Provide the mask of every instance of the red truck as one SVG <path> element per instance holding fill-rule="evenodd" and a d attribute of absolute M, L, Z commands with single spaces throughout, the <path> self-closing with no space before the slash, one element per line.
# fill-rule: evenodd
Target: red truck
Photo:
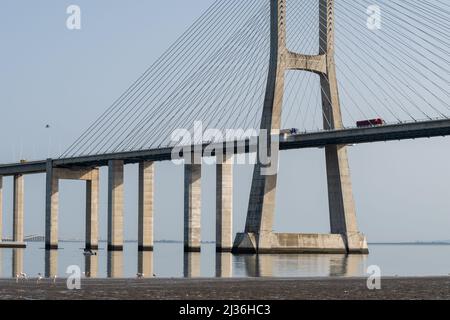
<path fill-rule="evenodd" d="M 384 120 L 380 118 L 375 118 L 377 119 L 364 120 L 358 121 L 356 124 L 358 128 L 369 127 L 383 125 L 385 124 L 385 122 Z"/>

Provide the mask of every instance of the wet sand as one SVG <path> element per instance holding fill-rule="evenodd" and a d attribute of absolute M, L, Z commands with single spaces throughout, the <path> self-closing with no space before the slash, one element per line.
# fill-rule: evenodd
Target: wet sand
<path fill-rule="evenodd" d="M 382 289 L 372 291 L 367 289 L 365 278 L 332 278 L 310 279 L 273 279 L 269 278 L 255 279 L 92 279 L 82 279 L 81 290 L 67 290 L 66 279 L 59 279 L 54 284 L 52 280 L 44 279 L 38 284 L 36 279 L 20 280 L 17 284 L 15 280 L 0 280 L 0 299 L 55 300 L 77 299 L 104 300 L 114 299 L 137 300 L 264 300 L 352 300 L 381 299 L 386 300 L 399 299 L 403 300 L 428 299 L 450 299 L 450 277 L 431 277 L 427 278 L 382 278 Z"/>

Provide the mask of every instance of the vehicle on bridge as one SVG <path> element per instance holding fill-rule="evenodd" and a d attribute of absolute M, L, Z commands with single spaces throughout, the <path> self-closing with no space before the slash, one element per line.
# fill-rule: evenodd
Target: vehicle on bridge
<path fill-rule="evenodd" d="M 297 134 L 299 133 L 299 129 L 295 128 L 292 128 L 288 129 L 284 129 L 280 130 L 280 136 L 284 137 L 282 138 L 287 138 L 287 136 Z"/>
<path fill-rule="evenodd" d="M 375 126 L 383 125 L 386 123 L 383 119 L 379 118 L 374 118 L 376 119 L 364 120 L 358 121 L 356 124 L 358 128 L 370 127 Z"/>

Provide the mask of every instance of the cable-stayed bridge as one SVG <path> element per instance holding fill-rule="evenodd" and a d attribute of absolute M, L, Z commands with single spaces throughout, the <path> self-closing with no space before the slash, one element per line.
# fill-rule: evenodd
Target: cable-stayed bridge
<path fill-rule="evenodd" d="M 139 162 L 139 249 L 153 250 L 153 190 L 154 162 L 171 160 L 176 142 L 171 135 L 178 129 L 192 130 L 195 122 L 201 121 L 204 130 L 211 129 L 221 132 L 231 129 L 254 130 L 258 133 L 268 132 L 267 141 L 270 146 L 276 139 L 280 150 L 323 147 L 326 157 L 331 234 L 282 234 L 273 232 L 277 173 L 262 174 L 266 166 L 259 161 L 255 164 L 245 230 L 232 239 L 232 158 L 217 151 L 231 142 L 233 154 L 260 150 L 260 145 L 244 138 L 229 141 L 221 136 L 213 141 L 217 165 L 217 251 L 254 252 L 340 252 L 367 253 L 367 241 L 357 226 L 346 145 L 351 144 L 445 136 L 450 134 L 450 86 L 449 37 L 450 5 L 443 0 L 380 0 L 377 8 L 370 1 L 334 0 L 218 0 L 149 68 L 57 159 L 0 165 L 0 176 L 14 176 L 14 241 L 23 243 L 23 174 L 46 173 L 46 249 L 58 248 L 58 182 L 62 179 L 86 180 L 86 248 L 98 248 L 98 167 L 109 166 L 108 207 L 108 248 L 115 251 L 123 249 L 123 165 Z M 185 251 L 200 251 L 201 163 L 185 163 Z M 200 150 L 202 156 L 210 144 L 202 138 L 189 142 L 193 151 Z M 283 128 L 297 128 L 285 136 Z"/>

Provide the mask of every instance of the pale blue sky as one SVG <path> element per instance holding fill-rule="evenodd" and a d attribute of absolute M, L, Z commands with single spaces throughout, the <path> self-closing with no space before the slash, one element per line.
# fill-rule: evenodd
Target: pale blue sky
<path fill-rule="evenodd" d="M 0 102 L 1 118 L 0 163 L 11 162 L 21 159 L 42 159 L 47 157 L 50 142 L 50 155 L 55 156 L 66 147 L 148 67 L 212 2 L 211 0 L 167 0 L 163 1 L 85 0 L 70 1 L 56 0 L 0 0 Z M 411 141 L 380 143 L 350 147 L 349 153 L 359 225 L 370 241 L 396 241 L 450 239 L 450 160 L 450 137 Z M 282 155 L 275 230 L 282 232 L 328 232 L 328 220 L 324 157 L 323 150 L 288 151 Z M 157 239 L 182 239 L 183 196 L 183 169 L 168 163 L 157 164 L 155 233 Z M 60 223 L 61 236 L 82 238 L 84 229 L 84 190 L 82 182 L 65 182 L 61 186 Z M 44 234 L 44 175 L 26 176 L 25 234 Z M 215 205 L 214 200 L 215 167 L 204 167 L 202 235 L 205 240 L 214 240 Z M 136 238 L 137 211 L 137 166 L 128 166 L 126 170 L 125 238 Z M 235 231 L 243 230 L 252 168 L 239 166 L 235 170 Z M 65 28 L 66 9 L 69 4 L 78 4 L 82 10 L 82 31 L 70 31 Z M 4 178 L 4 233 L 11 234 L 11 211 L 12 205 L 11 178 Z M 101 203 L 101 237 L 106 238 L 106 172 L 102 168 Z M 52 125 L 50 130 L 45 129 L 46 124 Z"/>

